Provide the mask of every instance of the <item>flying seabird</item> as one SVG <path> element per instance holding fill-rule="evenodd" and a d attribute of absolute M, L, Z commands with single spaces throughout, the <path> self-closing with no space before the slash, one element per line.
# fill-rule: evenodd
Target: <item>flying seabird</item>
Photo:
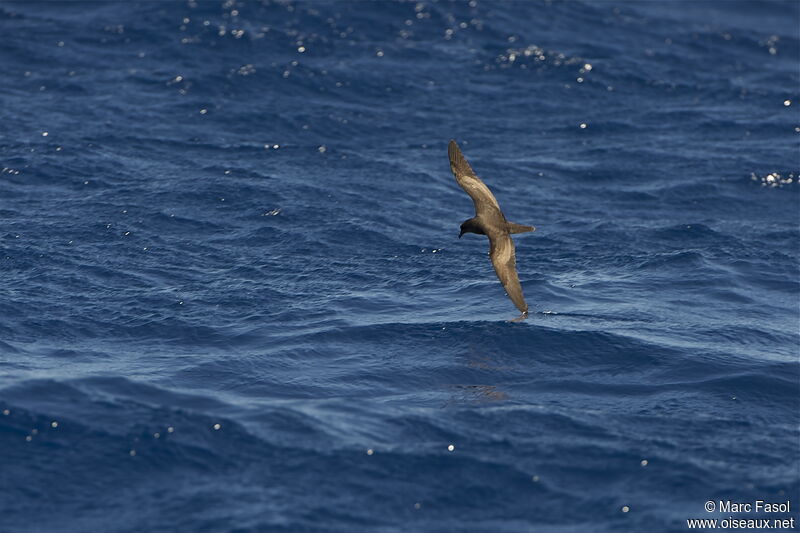
<path fill-rule="evenodd" d="M 480 180 L 464 157 L 455 141 L 451 140 L 448 147 L 448 152 L 451 169 L 458 183 L 473 200 L 476 215 L 461 224 L 459 238 L 465 233 L 474 233 L 488 236 L 490 243 L 489 254 L 496 273 L 509 297 L 522 314 L 519 318 L 524 319 L 528 314 L 528 306 L 524 299 L 515 264 L 515 249 L 510 234 L 535 231 L 535 227 L 508 222 L 502 212 L 496 199 L 488 187 Z"/>

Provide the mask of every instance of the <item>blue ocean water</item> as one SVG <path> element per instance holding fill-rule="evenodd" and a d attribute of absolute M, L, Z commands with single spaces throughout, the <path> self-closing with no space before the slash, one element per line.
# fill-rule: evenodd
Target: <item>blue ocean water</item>
<path fill-rule="evenodd" d="M 791 512 L 772 516 L 800 518 L 799 210 L 800 206 L 800 5 L 796 2 L 226 2 L 5 2 L 0 5 L 0 440 L 0 532 L 514 531 L 686 531 L 688 518 L 772 518 L 762 513 L 706 512 L 705 502 L 791 502 Z M 515 236 L 518 269 L 532 317 L 510 324 L 517 313 L 493 274 L 484 236 L 456 237 L 473 206 L 449 171 L 446 145 L 454 137 L 512 221 L 537 226 L 537 232 Z"/>

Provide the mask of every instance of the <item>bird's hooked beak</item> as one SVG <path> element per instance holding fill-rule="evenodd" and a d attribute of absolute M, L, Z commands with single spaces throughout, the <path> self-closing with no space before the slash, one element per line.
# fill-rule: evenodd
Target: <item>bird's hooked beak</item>
<path fill-rule="evenodd" d="M 461 230 L 459 235 L 458 238 L 460 239 L 463 235 L 465 233 L 464 230 Z"/>

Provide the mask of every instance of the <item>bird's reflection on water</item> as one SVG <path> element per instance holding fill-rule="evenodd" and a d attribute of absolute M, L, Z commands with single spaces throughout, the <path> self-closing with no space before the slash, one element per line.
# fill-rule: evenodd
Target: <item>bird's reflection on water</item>
<path fill-rule="evenodd" d="M 507 391 L 500 389 L 498 384 L 475 383 L 447 385 L 451 392 L 451 396 L 445 404 L 447 406 L 469 402 L 500 402 L 509 400 L 509 395 Z M 487 349 L 474 343 L 470 343 L 467 348 L 466 359 L 465 363 L 467 367 L 480 370 L 500 373 L 511 372 L 515 371 L 516 365 L 504 364 L 505 355 Z"/>
<path fill-rule="evenodd" d="M 496 385 L 474 384 L 456 384 L 449 387 L 452 391 L 452 397 L 445 403 L 445 407 L 455 404 L 462 404 L 465 402 L 497 402 L 509 400 L 508 394 L 504 391 L 497 389 Z"/>

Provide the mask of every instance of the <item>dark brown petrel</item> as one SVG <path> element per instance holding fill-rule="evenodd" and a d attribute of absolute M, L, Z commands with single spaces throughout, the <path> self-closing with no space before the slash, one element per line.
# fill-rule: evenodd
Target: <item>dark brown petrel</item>
<path fill-rule="evenodd" d="M 515 249 L 510 234 L 535 231 L 534 227 L 508 222 L 502 212 L 496 199 L 490 190 L 477 176 L 461 152 L 455 141 L 451 140 L 448 147 L 448 152 L 451 169 L 458 183 L 473 200 L 476 215 L 462 223 L 459 238 L 465 233 L 474 233 L 488 236 L 490 243 L 489 254 L 496 273 L 511 300 L 522 313 L 520 320 L 528 316 L 528 306 L 524 299 L 515 264 Z"/>

